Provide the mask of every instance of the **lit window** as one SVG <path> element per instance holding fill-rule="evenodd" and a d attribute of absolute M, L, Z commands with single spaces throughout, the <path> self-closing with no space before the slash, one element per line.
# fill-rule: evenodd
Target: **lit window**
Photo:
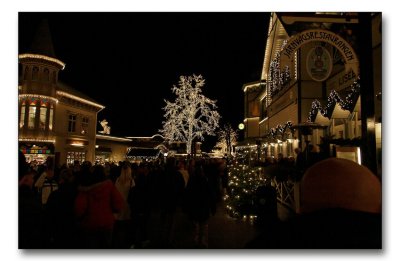
<path fill-rule="evenodd" d="M 39 126 L 41 130 L 45 130 L 46 126 L 46 120 L 47 108 L 45 107 L 41 107 L 40 110 L 40 124 Z"/>
<path fill-rule="evenodd" d="M 87 117 L 83 117 L 82 119 L 81 134 L 83 135 L 87 134 L 88 130 L 89 122 L 89 118 Z"/>
<path fill-rule="evenodd" d="M 76 126 L 76 115 L 71 115 L 73 114 L 69 115 L 68 130 L 68 132 L 75 132 Z"/>
<path fill-rule="evenodd" d="M 86 153 L 84 152 L 71 151 L 67 152 L 67 164 L 70 165 L 74 164 L 75 159 L 81 163 L 86 160 Z"/>
<path fill-rule="evenodd" d="M 53 128 L 53 115 L 54 111 L 53 106 L 52 104 L 50 108 L 49 121 L 49 130 L 52 130 Z"/>
<path fill-rule="evenodd" d="M 37 101 L 36 99 L 32 99 L 32 100 L 29 107 L 28 124 L 28 128 L 35 128 L 36 111 L 36 105 Z"/>
<path fill-rule="evenodd" d="M 25 115 L 26 105 L 25 107 L 26 102 L 24 101 L 22 104 L 21 108 L 20 117 L 20 123 L 19 125 L 21 129 L 24 125 L 25 121 Z"/>

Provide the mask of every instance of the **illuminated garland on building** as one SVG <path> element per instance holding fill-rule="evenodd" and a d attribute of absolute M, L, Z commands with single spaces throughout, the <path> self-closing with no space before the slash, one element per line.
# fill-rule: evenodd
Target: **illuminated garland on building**
<path fill-rule="evenodd" d="M 21 54 L 18 56 L 20 60 L 21 59 L 27 58 L 34 59 L 39 59 L 51 62 L 58 64 L 61 67 L 62 71 L 65 67 L 65 63 L 55 58 L 50 57 L 45 55 L 33 54 L 28 53 L 26 54 Z"/>
<path fill-rule="evenodd" d="M 51 143 L 55 143 L 55 140 L 54 139 L 50 140 L 46 139 L 42 139 L 28 138 L 19 138 L 18 140 L 22 142 L 42 142 Z"/>
<path fill-rule="evenodd" d="M 292 121 L 289 121 L 285 123 L 287 124 L 282 125 L 280 124 L 278 125 L 274 128 L 270 128 L 266 136 L 269 138 L 274 140 L 278 138 L 284 139 L 284 135 L 287 129 L 288 130 L 293 131 L 293 126 L 291 122 Z"/>
<path fill-rule="evenodd" d="M 312 123 L 315 119 L 319 110 L 324 117 L 330 117 L 333 111 L 336 104 L 339 104 L 342 109 L 345 110 L 352 111 L 358 98 L 360 93 L 360 89 L 359 78 L 351 86 L 351 90 L 344 100 L 343 100 L 335 90 L 332 90 L 328 97 L 327 104 L 324 109 L 321 104 L 318 100 L 313 101 L 311 107 L 309 114 L 308 121 Z"/>
<path fill-rule="evenodd" d="M 52 100 L 54 102 L 58 103 L 58 99 L 57 99 L 53 97 L 43 95 L 35 94 L 19 94 L 19 99 L 30 98 L 34 98 L 45 99 Z"/>
<path fill-rule="evenodd" d="M 255 203 L 255 193 L 258 187 L 261 186 L 266 185 L 267 181 L 263 174 L 262 167 L 250 167 L 246 165 L 229 165 L 228 168 L 228 174 L 229 180 L 227 193 L 224 198 L 226 206 L 228 213 L 231 217 L 248 219 L 253 220 L 258 217 L 256 215 L 257 213 Z"/>
<path fill-rule="evenodd" d="M 289 84 L 292 78 L 291 75 L 290 70 L 288 65 L 285 66 L 284 70 L 281 71 L 280 58 L 280 52 L 278 52 L 275 57 L 271 62 L 270 64 L 268 81 L 269 85 L 269 92 L 271 93 L 271 97 L 278 93 L 285 87 Z M 281 52 L 287 43 L 287 40 L 285 40 L 282 45 L 280 49 Z"/>
<path fill-rule="evenodd" d="M 58 95 L 72 99 L 84 103 L 97 107 L 101 109 L 103 109 L 106 107 L 104 106 L 79 97 L 62 91 L 57 91 L 57 95 Z"/>

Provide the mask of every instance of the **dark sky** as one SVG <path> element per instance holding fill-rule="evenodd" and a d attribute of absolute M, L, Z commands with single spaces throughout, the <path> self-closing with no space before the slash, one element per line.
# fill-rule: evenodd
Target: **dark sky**
<path fill-rule="evenodd" d="M 150 136 L 157 133 L 162 126 L 164 99 L 172 100 L 174 96 L 171 91 L 172 84 L 178 84 L 179 75 L 202 74 L 207 82 L 202 92 L 208 97 L 217 100 L 218 109 L 222 117 L 222 123 L 229 122 L 235 127 L 243 120 L 243 96 L 242 85 L 247 82 L 259 80 L 263 62 L 269 17 L 269 13 L 252 12 L 248 13 L 171 13 L 167 12 L 155 13 L 144 12 L 124 13 L 19 13 L 19 53 L 28 51 L 39 23 L 45 17 L 48 21 L 57 58 L 66 63 L 66 68 L 59 74 L 59 79 L 74 88 L 88 95 L 106 107 L 98 116 L 99 121 L 106 117 L 111 127 L 111 135 L 120 136 Z"/>

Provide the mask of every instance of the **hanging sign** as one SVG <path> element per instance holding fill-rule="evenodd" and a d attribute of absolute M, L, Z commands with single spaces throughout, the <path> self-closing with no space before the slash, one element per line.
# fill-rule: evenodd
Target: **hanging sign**
<path fill-rule="evenodd" d="M 359 76 L 359 62 L 356 54 L 354 50 L 350 44 L 344 39 L 340 36 L 330 31 L 322 29 L 309 29 L 311 30 L 306 30 L 291 37 L 286 44 L 281 52 L 281 65 L 290 65 L 291 61 L 293 61 L 293 57 L 297 50 L 303 45 L 312 42 L 316 41 L 328 43 L 337 49 L 341 54 L 344 59 L 345 63 L 345 70 L 348 71 L 352 70 Z"/>

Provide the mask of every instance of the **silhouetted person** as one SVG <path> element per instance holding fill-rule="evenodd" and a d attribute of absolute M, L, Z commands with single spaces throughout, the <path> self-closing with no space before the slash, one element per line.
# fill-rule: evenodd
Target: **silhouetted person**
<path fill-rule="evenodd" d="M 316 163 L 307 170 L 300 183 L 300 213 L 288 221 L 282 223 L 274 233 L 263 233 L 246 247 L 253 248 L 283 248 L 306 249 L 382 249 L 381 186 L 379 179 L 367 168 L 349 160 L 330 158 Z"/>
<path fill-rule="evenodd" d="M 204 248 L 208 248 L 208 221 L 211 214 L 215 214 L 216 204 L 215 198 L 212 191 L 215 188 L 213 188 L 204 172 L 201 162 L 195 162 L 194 172 L 190 176 L 187 188 L 186 198 L 186 202 L 188 215 L 194 225 L 194 242 L 196 245 L 196 247 Z"/>
<path fill-rule="evenodd" d="M 19 151 L 18 158 L 18 248 L 23 249 L 36 249 L 45 247 L 42 235 L 43 223 L 44 217 L 40 199 L 34 191 L 33 189 L 34 177 L 34 172 L 30 171 L 26 162 L 23 153 Z"/>
<path fill-rule="evenodd" d="M 121 211 L 123 207 L 123 199 L 121 195 L 115 187 L 111 180 L 105 178 L 104 168 L 100 165 L 95 165 L 93 169 L 92 173 L 88 174 L 87 181 L 85 185 L 79 187 L 78 195 L 75 201 L 75 215 L 78 220 L 78 225 L 82 232 L 82 248 L 111 248 L 113 228 L 115 220 L 114 213 L 117 213 Z"/>
<path fill-rule="evenodd" d="M 64 169 L 60 171 L 59 184 L 59 189 L 51 193 L 48 199 L 46 210 L 47 227 L 49 228 L 51 239 L 51 247 L 63 249 L 69 249 L 79 247 L 76 243 L 77 239 L 77 226 L 74 211 L 74 205 L 77 194 L 77 187 L 74 181 L 74 177 L 72 169 Z"/>

